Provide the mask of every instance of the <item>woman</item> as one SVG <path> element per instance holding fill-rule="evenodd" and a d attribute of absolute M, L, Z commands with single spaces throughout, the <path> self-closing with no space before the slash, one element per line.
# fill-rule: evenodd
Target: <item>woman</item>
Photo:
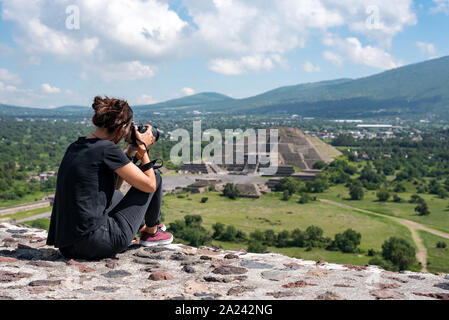
<path fill-rule="evenodd" d="M 164 230 L 166 226 L 159 224 L 162 199 L 162 179 L 158 170 L 151 168 L 143 172 L 130 160 L 134 153 L 143 165 L 150 162 L 146 148 L 155 142 L 150 125 L 146 125 L 147 131 L 141 135 L 135 127 L 136 138 L 138 146 L 129 145 L 124 152 L 117 145 L 122 139 L 129 136 L 132 125 L 133 111 L 125 100 L 96 97 L 92 106 L 95 112 L 92 120 L 97 130 L 88 137 L 81 137 L 69 146 L 59 167 L 56 190 L 47 243 L 58 248 L 65 257 L 92 260 L 96 260 L 112 256 L 125 250 L 133 240 L 136 233 L 140 230 L 140 244 L 146 246 L 171 243 L 174 237 Z M 123 180 L 127 181 L 132 187 L 125 196 L 119 190 Z"/>

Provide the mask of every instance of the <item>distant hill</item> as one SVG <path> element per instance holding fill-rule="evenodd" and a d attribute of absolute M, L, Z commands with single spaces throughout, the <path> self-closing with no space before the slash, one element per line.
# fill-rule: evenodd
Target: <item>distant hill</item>
<path fill-rule="evenodd" d="M 213 92 L 206 92 L 184 97 L 150 105 L 136 106 L 132 108 L 139 111 L 147 109 L 155 110 L 153 109 L 163 108 L 167 110 L 180 109 L 184 107 L 199 106 L 210 105 L 219 102 L 228 102 L 234 100 L 234 99 L 222 94 Z"/>
<path fill-rule="evenodd" d="M 449 119 L 449 56 L 405 66 L 380 73 L 372 76 L 356 79 L 341 79 L 281 87 L 255 96 L 242 99 L 234 99 L 222 94 L 211 92 L 207 92 L 155 104 L 133 107 L 139 116 L 149 115 L 156 111 L 179 112 L 191 112 L 195 110 L 205 112 L 239 114 L 297 114 L 303 116 L 334 118 L 355 117 L 359 118 L 380 117 L 432 117 L 442 119 Z M 54 109 L 47 109 L 19 108 L 11 106 L 0 105 L 0 115 L 34 114 L 68 114 L 86 113 L 91 109 L 75 106 L 70 106 Z"/>

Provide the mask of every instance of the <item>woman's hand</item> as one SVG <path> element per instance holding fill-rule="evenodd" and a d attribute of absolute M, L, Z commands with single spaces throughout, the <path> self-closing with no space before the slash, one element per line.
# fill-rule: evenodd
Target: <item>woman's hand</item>
<path fill-rule="evenodd" d="M 140 149 L 145 149 L 154 143 L 156 139 L 155 138 L 152 134 L 152 126 L 150 125 L 144 125 L 147 129 L 145 133 L 140 133 L 137 128 L 138 127 L 134 127 L 137 143 L 138 144 Z M 143 142 L 144 144 L 140 143 Z"/>

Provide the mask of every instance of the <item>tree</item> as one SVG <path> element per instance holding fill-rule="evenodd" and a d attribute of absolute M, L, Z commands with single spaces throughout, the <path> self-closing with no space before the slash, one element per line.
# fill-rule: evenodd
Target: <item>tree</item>
<path fill-rule="evenodd" d="M 291 194 L 290 194 L 289 190 L 284 190 L 283 193 L 282 199 L 283 201 L 287 201 L 291 198 Z"/>
<path fill-rule="evenodd" d="M 231 242 L 235 240 L 236 238 L 237 233 L 237 229 L 233 226 L 229 226 L 225 229 L 227 230 L 221 235 L 220 240 L 222 241 L 226 241 Z"/>
<path fill-rule="evenodd" d="M 379 190 L 376 195 L 379 201 L 384 202 L 385 202 L 390 198 L 390 194 L 388 190 L 384 188 L 383 188 Z"/>
<path fill-rule="evenodd" d="M 248 252 L 257 253 L 261 253 L 265 252 L 267 247 L 261 242 L 256 240 L 251 240 L 249 243 L 247 250 Z"/>
<path fill-rule="evenodd" d="M 349 193 L 351 198 L 351 200 L 362 200 L 364 196 L 364 194 L 363 187 L 359 184 L 352 184 L 349 189 Z"/>
<path fill-rule="evenodd" d="M 342 233 L 339 233 L 335 235 L 335 239 L 331 244 L 329 248 L 332 250 L 333 249 L 337 249 L 345 253 L 354 253 L 356 249 L 360 244 L 361 240 L 361 234 L 351 229 L 348 229 Z"/>
<path fill-rule="evenodd" d="M 269 230 L 265 230 L 264 235 L 265 240 L 265 244 L 269 246 L 274 246 L 276 243 L 276 236 L 275 232 L 271 229 L 267 229 Z"/>
<path fill-rule="evenodd" d="M 391 237 L 387 240 L 386 240 L 382 246 L 382 255 L 384 259 L 390 262 L 399 270 L 405 270 L 416 262 L 416 253 L 415 248 L 411 245 L 404 239 L 393 237 Z"/>
<path fill-rule="evenodd" d="M 418 212 L 418 215 L 422 216 L 431 214 L 430 213 L 430 211 L 426 202 L 425 201 L 419 202 L 417 206 L 415 208 L 415 212 Z"/>
<path fill-rule="evenodd" d="M 213 227 L 214 232 L 212 236 L 215 239 L 219 239 L 224 232 L 225 228 L 225 225 L 219 222 L 211 226 Z"/>
<path fill-rule="evenodd" d="M 239 197 L 240 193 L 236 186 L 235 185 L 231 183 L 227 183 L 225 186 L 225 188 L 223 190 L 223 195 L 233 200 L 237 199 Z"/>
<path fill-rule="evenodd" d="M 283 248 L 281 247 L 287 247 L 288 245 L 288 240 L 290 236 L 290 234 L 288 230 L 283 230 L 283 231 L 278 233 L 277 238 L 277 247 Z"/>

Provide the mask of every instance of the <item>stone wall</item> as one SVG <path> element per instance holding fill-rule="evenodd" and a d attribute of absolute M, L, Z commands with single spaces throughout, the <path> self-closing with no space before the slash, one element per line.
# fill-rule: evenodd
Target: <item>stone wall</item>
<path fill-rule="evenodd" d="M 96 261 L 69 260 L 60 255 L 59 251 L 45 245 L 46 232 L 21 225 L 2 223 L 0 227 L 0 299 L 72 299 L 76 300 L 93 299 L 157 300 L 161 299 L 210 300 L 256 299 L 260 300 L 283 299 L 323 299 L 328 300 L 355 299 L 449 299 L 449 276 L 409 272 L 399 273 L 388 272 L 373 266 L 342 265 L 296 259 L 273 253 L 255 254 L 243 250 L 225 251 L 213 246 L 197 248 L 176 244 L 146 248 L 133 244 L 124 252 L 112 258 Z"/>

